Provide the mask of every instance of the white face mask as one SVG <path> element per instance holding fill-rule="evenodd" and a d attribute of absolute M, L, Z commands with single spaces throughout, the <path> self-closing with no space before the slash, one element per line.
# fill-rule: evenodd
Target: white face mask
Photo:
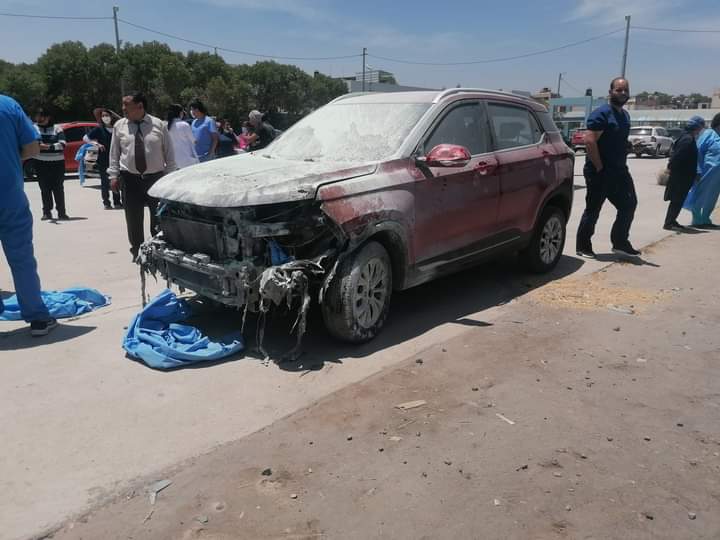
<path fill-rule="evenodd" d="M 110 125 L 112 121 L 112 120 L 111 116 L 104 116 L 106 115 L 102 116 L 102 120 L 105 125 Z"/>

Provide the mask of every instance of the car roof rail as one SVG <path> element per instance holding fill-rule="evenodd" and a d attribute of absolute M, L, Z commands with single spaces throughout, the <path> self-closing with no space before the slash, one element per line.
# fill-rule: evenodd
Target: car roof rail
<path fill-rule="evenodd" d="M 455 94 L 464 93 L 471 93 L 475 92 L 482 93 L 505 96 L 510 96 L 523 99 L 537 103 L 537 102 L 530 97 L 516 93 L 497 90 L 478 88 L 464 88 L 452 88 L 442 91 L 434 98 L 433 103 L 437 103 L 444 98 Z"/>
<path fill-rule="evenodd" d="M 327 104 L 331 104 L 349 98 L 353 97 L 357 97 L 365 95 L 373 94 L 373 92 L 351 92 L 344 94 L 337 97 Z"/>

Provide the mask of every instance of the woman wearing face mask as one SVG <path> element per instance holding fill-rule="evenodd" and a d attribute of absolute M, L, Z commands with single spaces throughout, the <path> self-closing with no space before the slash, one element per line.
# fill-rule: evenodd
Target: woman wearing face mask
<path fill-rule="evenodd" d="M 101 179 L 101 189 L 102 201 L 105 209 L 108 210 L 112 208 L 110 201 L 110 182 L 107 170 L 109 166 L 109 153 L 112 140 L 113 125 L 121 117 L 109 109 L 101 108 L 97 108 L 92 112 L 99 124 L 83 138 L 84 141 L 95 145 L 98 151 L 97 166 Z M 121 196 L 119 192 L 112 192 L 113 206 L 117 209 L 122 208 Z"/>
<path fill-rule="evenodd" d="M 688 195 L 684 207 L 692 212 L 692 226 L 700 228 L 719 228 L 711 222 L 711 217 L 720 196 L 720 112 L 712 118 L 710 129 L 703 131 L 697 139 L 698 157 L 698 166 L 697 171 L 700 178 Z"/>

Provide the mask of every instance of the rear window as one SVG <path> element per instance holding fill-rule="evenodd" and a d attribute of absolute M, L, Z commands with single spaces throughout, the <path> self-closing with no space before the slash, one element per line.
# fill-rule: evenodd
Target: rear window
<path fill-rule="evenodd" d="M 630 131 L 630 135 L 636 135 L 641 136 L 648 135 L 652 135 L 652 130 L 647 128 L 631 128 Z"/>

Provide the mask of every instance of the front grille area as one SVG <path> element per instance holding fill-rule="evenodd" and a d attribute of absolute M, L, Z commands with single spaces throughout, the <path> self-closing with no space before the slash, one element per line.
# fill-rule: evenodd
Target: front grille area
<path fill-rule="evenodd" d="M 223 254 L 220 225 L 198 221 L 194 221 L 171 217 L 162 217 L 161 226 L 166 241 L 175 248 L 190 254 L 203 253 L 208 255 L 215 260 L 220 260 Z"/>
<path fill-rule="evenodd" d="M 168 277 L 172 280 L 177 279 L 181 281 L 183 285 L 190 286 L 196 291 L 207 290 L 215 291 L 218 295 L 222 293 L 222 279 L 214 276 L 197 271 L 173 263 L 167 262 Z"/>

